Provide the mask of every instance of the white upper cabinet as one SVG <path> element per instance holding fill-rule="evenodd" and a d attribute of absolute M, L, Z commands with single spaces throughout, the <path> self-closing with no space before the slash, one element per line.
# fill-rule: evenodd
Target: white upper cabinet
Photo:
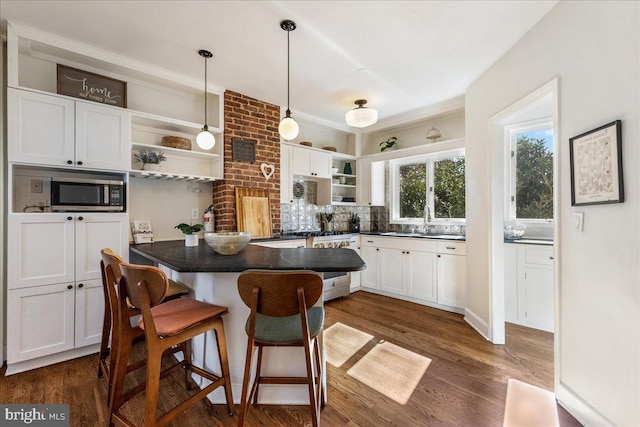
<path fill-rule="evenodd" d="M 119 170 L 124 171 L 129 170 L 130 156 L 130 114 L 125 110 L 112 107 L 106 107 L 94 103 L 76 102 L 76 130 L 75 153 L 76 165 L 94 169 Z"/>
<path fill-rule="evenodd" d="M 129 169 L 130 157 L 130 116 L 126 110 L 78 101 L 74 101 L 61 97 L 8 88 L 9 119 L 8 134 L 8 161 L 16 162 L 78 168 L 113 170 L 125 171 Z"/>
<path fill-rule="evenodd" d="M 294 146 L 292 146 L 292 174 L 306 176 L 321 178 L 331 178 L 331 155 L 320 151 Z"/>
<path fill-rule="evenodd" d="M 280 162 L 280 203 L 293 203 L 293 187 L 291 167 L 292 159 L 292 155 L 293 147 L 281 143 Z"/>
<path fill-rule="evenodd" d="M 8 106 L 8 161 L 65 166 L 73 165 L 75 161 L 75 102 L 64 98 L 25 91 L 9 88 L 7 92 Z"/>
<path fill-rule="evenodd" d="M 384 162 L 373 162 L 372 157 L 368 156 L 357 159 L 357 169 L 358 173 L 357 188 L 357 201 L 358 205 L 369 206 L 384 206 L 385 201 L 384 193 L 385 191 Z"/>

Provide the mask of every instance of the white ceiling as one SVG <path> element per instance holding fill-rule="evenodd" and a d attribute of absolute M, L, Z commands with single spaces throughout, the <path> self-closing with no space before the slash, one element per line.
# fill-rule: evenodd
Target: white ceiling
<path fill-rule="evenodd" d="M 0 0 L 0 18 L 48 32 L 165 69 L 191 79 L 203 79 L 203 59 L 196 53 L 200 49 L 212 50 L 214 57 L 209 63 L 209 84 L 279 105 L 286 105 L 286 33 L 278 24 L 283 19 L 293 19 L 298 27 L 291 35 L 291 108 L 294 118 L 297 112 L 345 128 L 344 115 L 356 99 L 366 98 L 369 106 L 377 109 L 382 120 L 410 115 L 416 111 L 447 102 L 464 94 L 466 88 L 512 46 L 554 6 L 557 1 L 195 1 L 22 1 Z"/>

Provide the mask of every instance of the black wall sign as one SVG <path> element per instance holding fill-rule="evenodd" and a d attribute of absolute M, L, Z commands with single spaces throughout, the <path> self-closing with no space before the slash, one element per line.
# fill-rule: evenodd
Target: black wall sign
<path fill-rule="evenodd" d="M 255 161 L 255 150 L 256 140 L 247 140 L 239 138 L 232 138 L 232 160 L 235 161 L 249 162 L 254 163 Z"/>

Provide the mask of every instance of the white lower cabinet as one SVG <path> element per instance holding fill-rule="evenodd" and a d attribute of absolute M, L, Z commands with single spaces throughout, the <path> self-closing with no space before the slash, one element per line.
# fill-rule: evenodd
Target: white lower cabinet
<path fill-rule="evenodd" d="M 368 266 L 362 274 L 362 288 L 383 291 L 386 295 L 399 297 L 449 310 L 460 311 L 466 306 L 466 266 L 464 248 L 464 243 L 445 243 L 422 239 L 373 236 L 362 236 L 361 256 Z"/>
<path fill-rule="evenodd" d="M 128 256 L 129 228 L 128 214 L 116 213 L 45 213 L 41 214 L 9 214 L 8 219 L 8 258 L 7 275 L 8 281 L 7 302 L 7 362 L 11 364 L 99 343 L 101 338 L 104 303 L 100 270 L 100 250 L 108 246 L 127 260 Z"/>
<path fill-rule="evenodd" d="M 464 308 L 466 303 L 466 256 L 459 255 L 437 254 L 437 275 L 438 303 L 454 307 Z"/>
<path fill-rule="evenodd" d="M 379 282 L 378 267 L 380 263 L 378 257 L 380 249 L 370 244 L 375 241 L 365 236 L 362 236 L 361 249 L 360 257 L 365 261 L 366 269 L 361 272 L 361 286 L 372 289 L 379 289 L 380 287 Z"/>
<path fill-rule="evenodd" d="M 404 295 L 406 294 L 405 279 L 405 252 L 398 249 L 380 248 L 379 255 L 379 265 L 380 289 L 385 291 Z"/>
<path fill-rule="evenodd" d="M 31 287 L 7 291 L 7 360 L 9 364 L 69 350 L 74 348 L 74 320 L 75 292 L 73 283 L 61 283 L 51 285 Z"/>
<path fill-rule="evenodd" d="M 554 313 L 555 309 L 554 294 L 554 287 L 553 246 L 518 244 L 505 244 L 505 321 L 554 333 Z"/>

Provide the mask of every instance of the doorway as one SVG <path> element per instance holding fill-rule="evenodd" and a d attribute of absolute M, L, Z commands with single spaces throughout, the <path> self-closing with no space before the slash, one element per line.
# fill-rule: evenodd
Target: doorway
<path fill-rule="evenodd" d="M 558 225 L 551 219 L 558 218 L 558 155 L 552 158 L 553 216 L 545 221 L 517 221 L 518 215 L 516 201 L 510 191 L 511 180 L 513 179 L 512 168 L 513 145 L 513 139 L 541 128 L 551 129 L 551 139 L 555 145 L 558 140 L 558 79 L 556 78 L 492 117 L 491 122 L 492 159 L 491 174 L 491 231 L 490 248 L 491 258 L 490 312 L 489 339 L 495 344 L 505 344 L 506 334 L 505 322 L 507 317 L 505 299 L 509 291 L 506 286 L 505 269 L 511 268 L 514 261 L 511 257 L 512 247 L 506 248 L 504 231 L 505 225 L 512 221 L 516 223 L 529 223 L 531 236 L 539 237 L 543 236 L 553 239 L 553 249 L 549 252 L 552 259 L 548 259 L 553 279 L 551 308 L 553 320 L 557 319 L 557 299 L 559 283 L 559 263 L 556 255 L 558 246 Z M 556 350 L 554 355 L 556 362 L 558 356 Z M 544 256 L 543 252 L 533 255 Z"/>

